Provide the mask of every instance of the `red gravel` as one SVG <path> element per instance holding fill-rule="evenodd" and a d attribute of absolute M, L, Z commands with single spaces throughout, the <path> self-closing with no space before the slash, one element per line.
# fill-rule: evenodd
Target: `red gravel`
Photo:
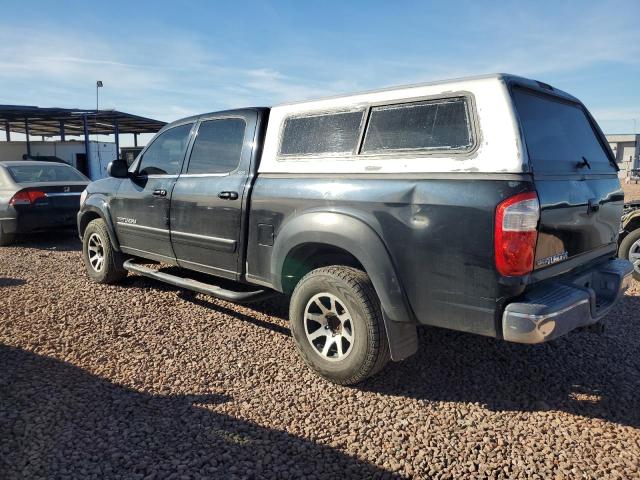
<path fill-rule="evenodd" d="M 318 379 L 301 362 L 289 337 L 285 301 L 271 301 L 248 309 L 201 296 L 187 296 L 170 287 L 131 275 L 120 287 L 89 284 L 80 260 L 79 243 L 73 235 L 40 235 L 13 247 L 0 248 L 0 478 L 325 478 L 333 476 L 363 478 L 386 476 L 451 478 L 472 476 L 502 478 L 639 478 L 640 447 L 640 288 L 636 283 L 620 307 L 608 317 L 606 334 L 578 333 L 546 345 L 535 347 L 508 344 L 487 338 L 435 329 L 421 331 L 421 352 L 400 364 L 392 364 L 380 375 L 357 388 L 338 387 Z"/>

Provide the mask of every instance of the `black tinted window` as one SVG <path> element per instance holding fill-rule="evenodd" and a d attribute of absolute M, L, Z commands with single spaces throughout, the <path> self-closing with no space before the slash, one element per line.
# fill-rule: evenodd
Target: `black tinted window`
<path fill-rule="evenodd" d="M 201 124 L 191 154 L 187 173 L 197 174 L 212 173 L 224 173 L 233 171 L 237 166 L 239 162 L 244 139 L 245 124 L 244 120 L 237 118 L 206 121 Z"/>
<path fill-rule="evenodd" d="M 363 114 L 362 110 L 357 112 L 346 112 L 326 114 L 313 116 L 288 118 L 284 123 L 283 136 L 280 151 L 280 155 L 300 155 L 334 153 L 348 153 L 355 149 Z"/>
<path fill-rule="evenodd" d="M 362 150 L 363 153 L 382 153 L 395 150 L 450 150 L 468 149 L 472 143 L 469 115 L 465 99 L 461 98 L 374 107 L 371 109 L 371 113 Z"/>
<path fill-rule="evenodd" d="M 185 150 L 192 124 L 183 125 L 167 130 L 154 140 L 142 157 L 139 169 L 140 175 L 169 174 L 178 174 L 181 169 Z"/>
<path fill-rule="evenodd" d="M 20 183 L 60 182 L 88 181 L 89 180 L 72 167 L 61 165 L 57 165 L 43 162 L 41 165 L 10 166 L 8 169 L 15 182 Z"/>
<path fill-rule="evenodd" d="M 600 168 L 610 169 L 609 160 L 592 127 L 582 107 L 578 104 L 563 101 L 547 95 L 541 95 L 521 89 L 514 89 L 513 95 L 515 104 L 524 134 L 527 149 L 534 168 L 568 169 L 574 170 L 577 163 L 582 162 L 585 157 L 591 165 L 596 165 Z"/>

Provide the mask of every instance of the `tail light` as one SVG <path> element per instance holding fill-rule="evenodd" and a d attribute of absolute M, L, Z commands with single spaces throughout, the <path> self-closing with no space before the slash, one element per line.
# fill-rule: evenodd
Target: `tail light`
<path fill-rule="evenodd" d="M 44 192 L 36 190 L 21 190 L 14 195 L 9 202 L 9 205 L 13 206 L 18 205 L 32 205 L 38 200 L 42 198 L 46 198 L 46 194 Z"/>
<path fill-rule="evenodd" d="M 497 271 L 504 276 L 518 276 L 528 274 L 533 270 L 534 258 L 538 234 L 537 229 L 540 213 L 539 201 L 535 192 L 525 192 L 508 198 L 499 204 L 496 211 L 494 237 L 495 261 Z"/>

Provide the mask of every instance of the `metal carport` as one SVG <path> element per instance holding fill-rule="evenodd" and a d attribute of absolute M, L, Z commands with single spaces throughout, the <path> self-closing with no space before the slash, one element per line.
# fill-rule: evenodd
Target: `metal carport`
<path fill-rule="evenodd" d="M 61 141 L 65 141 L 65 136 L 84 136 L 85 151 L 88 151 L 89 135 L 114 135 L 115 139 L 116 149 L 119 153 L 119 134 L 134 134 L 134 143 L 137 147 L 137 135 L 143 133 L 157 133 L 167 122 L 152 119 L 114 110 L 92 110 L 57 108 L 43 108 L 35 106 L 0 105 L 0 128 L 4 128 L 7 141 L 11 141 L 11 132 L 26 134 L 27 156 L 30 156 L 30 137 L 38 135 L 44 137 L 60 136 Z"/>

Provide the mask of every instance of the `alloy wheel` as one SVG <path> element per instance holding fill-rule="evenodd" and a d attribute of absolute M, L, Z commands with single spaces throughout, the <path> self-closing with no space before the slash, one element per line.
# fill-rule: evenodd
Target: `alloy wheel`
<path fill-rule="evenodd" d="M 88 252 L 89 262 L 92 268 L 97 272 L 101 272 L 104 267 L 104 259 L 105 255 L 104 250 L 104 246 L 103 242 L 101 238 L 97 233 L 93 233 L 90 237 L 88 243 Z"/>
<path fill-rule="evenodd" d="M 345 359 L 352 352 L 354 341 L 354 324 L 350 313 L 342 300 L 330 293 L 321 293 L 313 296 L 307 304 L 304 314 L 304 328 L 307 339 L 319 356 L 329 361 L 337 361 Z"/>

